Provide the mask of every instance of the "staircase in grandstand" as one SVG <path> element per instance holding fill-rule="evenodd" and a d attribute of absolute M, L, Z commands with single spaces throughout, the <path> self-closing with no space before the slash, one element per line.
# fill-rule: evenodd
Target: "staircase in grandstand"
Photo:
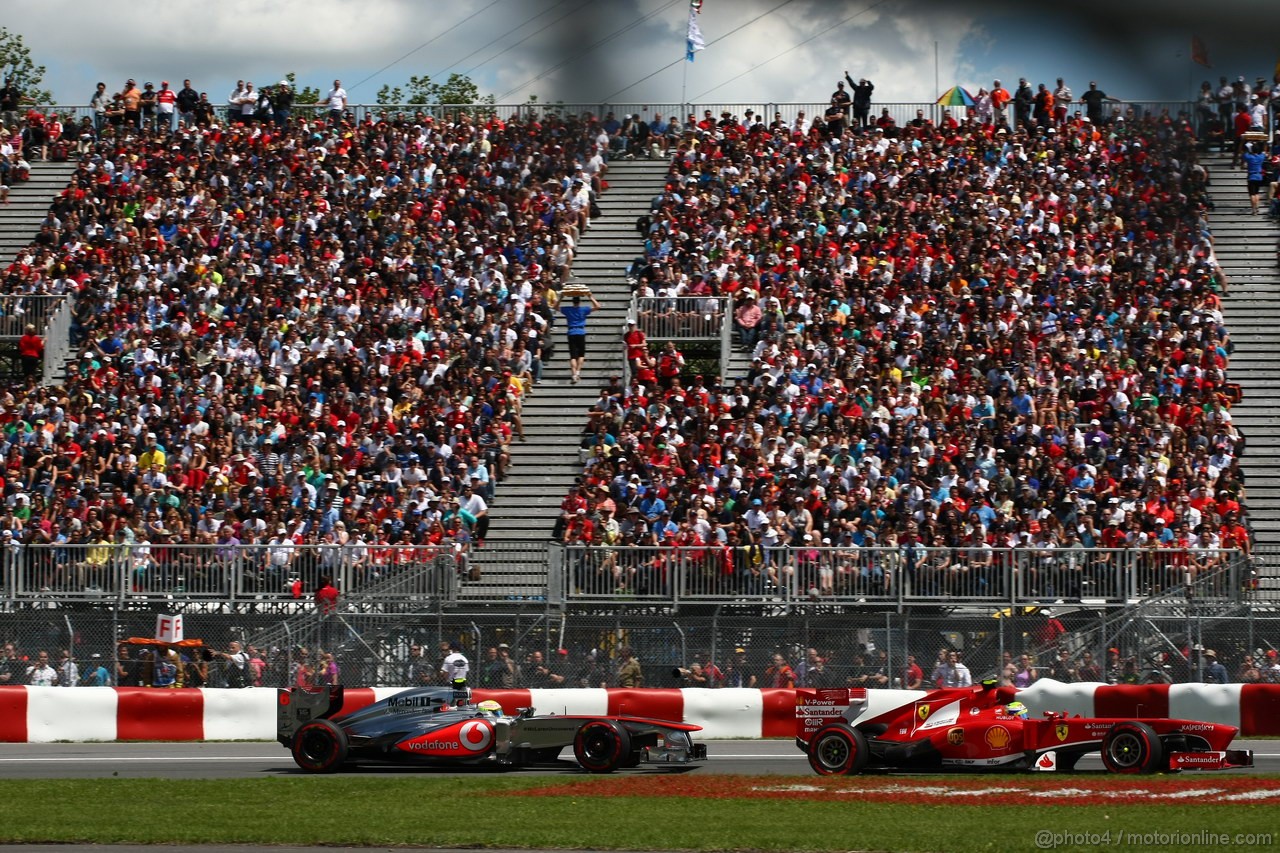
<path fill-rule="evenodd" d="M 587 324 L 587 356 L 579 383 L 571 384 L 563 317 L 558 317 L 554 331 L 555 357 L 544 365 L 542 379 L 523 403 L 523 421 L 526 441 L 512 441 L 512 467 L 505 481 L 497 485 L 489 514 L 491 521 L 486 544 L 468 557 L 481 579 L 465 582 L 459 594 L 460 600 L 542 597 L 546 591 L 549 541 L 562 501 L 583 469 L 579 448 L 587 422 L 586 412 L 612 376 L 623 376 L 624 358 L 621 337 L 631 294 L 625 271 L 642 250 L 642 240 L 635 227 L 637 218 L 649 212 L 651 200 L 661 193 L 668 168 L 667 160 L 613 160 L 606 179 L 610 187 L 598 198 L 602 214 L 582 237 L 573 265 L 572 280 L 589 287 L 602 307 L 592 313 Z"/>
<path fill-rule="evenodd" d="M 46 363 L 43 380 L 47 383 L 59 382 L 64 374 L 69 344 L 70 304 L 60 297 L 44 296 L 32 298 L 0 291 L 0 375 L 17 376 L 17 342 L 27 322 L 36 325 L 38 333 L 46 337 Z M 6 267 L 15 259 L 17 252 L 31 243 L 38 233 L 51 203 L 66 186 L 75 169 L 75 163 L 38 161 L 32 164 L 29 180 L 14 185 L 10 191 L 7 205 L 0 206 L 0 269 Z"/>
<path fill-rule="evenodd" d="M 1277 238 L 1280 234 L 1275 221 L 1266 215 L 1265 196 L 1259 216 L 1251 214 L 1244 171 L 1231 168 L 1231 155 L 1214 153 L 1202 156 L 1212 182 L 1210 189 L 1215 207 L 1210 216 L 1216 256 L 1229 282 L 1229 294 L 1224 300 L 1225 319 L 1234 347 L 1230 357 L 1229 379 L 1241 387 L 1242 399 L 1231 409 L 1232 421 L 1246 437 L 1246 448 L 1240 462 L 1246 476 L 1248 521 L 1257 539 L 1257 582 L 1261 595 L 1273 598 L 1280 593 L 1280 413 L 1280 386 L 1275 379 L 1280 371 L 1280 350 L 1276 346 L 1277 331 L 1280 327 L 1280 270 L 1277 266 Z"/>

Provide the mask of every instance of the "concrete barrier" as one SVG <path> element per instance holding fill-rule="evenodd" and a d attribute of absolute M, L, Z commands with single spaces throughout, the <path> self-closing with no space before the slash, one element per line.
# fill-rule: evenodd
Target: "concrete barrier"
<path fill-rule="evenodd" d="M 0 742 L 152 740 L 274 740 L 276 691 L 270 688 L 238 689 L 197 689 L 1 687 L 0 692 Z M 791 737 L 794 733 L 795 691 L 783 689 L 598 689 L 540 690 L 476 690 L 476 700 L 496 699 L 508 714 L 532 705 L 541 713 L 576 715 L 622 715 L 686 721 L 703 727 L 703 738 Z M 1242 736 L 1280 735 L 1280 685 L 1107 685 L 1087 683 L 1064 684 L 1044 679 L 1017 694 L 1034 716 L 1048 710 L 1103 717 L 1169 716 L 1239 726 Z M 922 691 L 872 690 L 867 694 L 873 716 L 918 700 Z M 405 688 L 352 688 L 345 691 L 344 713 L 351 713 Z"/>

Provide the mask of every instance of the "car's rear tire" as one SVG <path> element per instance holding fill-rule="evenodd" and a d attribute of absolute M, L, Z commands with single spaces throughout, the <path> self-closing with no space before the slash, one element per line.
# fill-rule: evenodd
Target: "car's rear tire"
<path fill-rule="evenodd" d="M 1102 760 L 1108 772 L 1124 774 L 1147 774 L 1157 772 L 1165 768 L 1165 751 L 1155 731 L 1147 724 L 1137 721 L 1128 721 L 1114 724 L 1102 741 Z"/>
<path fill-rule="evenodd" d="M 865 734 L 846 725 L 839 723 L 825 726 L 816 733 L 809 744 L 808 759 L 812 768 L 817 774 L 825 776 L 848 775 L 860 773 L 866 766 L 870 757 Z"/>
<path fill-rule="evenodd" d="M 594 720 L 583 724 L 578 730 L 574 739 L 574 755 L 581 768 L 593 773 L 610 773 L 625 765 L 631 753 L 631 742 L 630 735 L 623 726 L 615 721 L 607 720 Z"/>
<path fill-rule="evenodd" d="M 334 723 L 327 719 L 320 719 L 308 722 L 299 728 L 294 736 L 291 749 L 295 761 L 300 768 L 310 773 L 335 773 L 347 759 L 349 751 L 348 740 L 344 731 Z"/>

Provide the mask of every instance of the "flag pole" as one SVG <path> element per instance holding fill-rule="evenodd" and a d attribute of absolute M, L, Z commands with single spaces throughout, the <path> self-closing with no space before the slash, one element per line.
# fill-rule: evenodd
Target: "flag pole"
<path fill-rule="evenodd" d="M 691 63 L 687 59 L 682 64 L 683 68 L 682 73 L 681 108 L 682 113 L 687 113 L 687 107 L 686 103 L 688 67 Z"/>
<path fill-rule="evenodd" d="M 1188 99 L 1192 104 L 1190 112 L 1194 117 L 1196 108 L 1194 105 L 1197 99 L 1197 92 L 1194 88 L 1194 69 L 1195 61 L 1192 50 L 1188 50 L 1187 75 L 1187 85 Z M 1192 34 L 1192 41 L 1196 37 Z"/>
<path fill-rule="evenodd" d="M 703 4 L 703 0 L 690 0 L 689 8 L 688 27 L 686 35 L 686 53 L 682 79 L 681 106 L 682 110 L 686 108 L 688 66 L 692 61 L 696 52 L 705 49 L 705 43 L 696 19 Z"/>

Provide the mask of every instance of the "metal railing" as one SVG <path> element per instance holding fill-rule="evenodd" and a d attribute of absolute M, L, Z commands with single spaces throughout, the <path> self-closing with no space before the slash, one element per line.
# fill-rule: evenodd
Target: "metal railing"
<path fill-rule="evenodd" d="M 600 601 L 783 603 L 822 602 L 837 604 L 1029 606 L 1069 601 L 1107 607 L 1128 605 L 1151 597 L 1229 603 L 1255 598 L 1251 562 L 1240 552 L 1231 550 L 840 547 L 609 546 L 573 544 L 562 546 L 530 541 L 524 551 L 543 553 L 541 579 L 530 578 L 528 588 L 549 604 Z M 450 546 L 220 545 L 176 545 L 140 542 L 132 544 L 65 544 L 12 546 L 4 553 L 3 594 L 9 602 L 290 601 L 297 580 L 308 597 L 319 575 L 330 575 L 345 601 L 456 603 L 467 567 Z M 468 585 L 467 602 L 486 601 L 483 585 Z M 494 601 L 510 599 L 510 590 L 494 589 Z"/>
<path fill-rule="evenodd" d="M 171 544 L 140 541 L 130 544 L 40 544 L 13 546 L 3 552 L 4 597 L 11 601 L 243 601 L 290 600 L 297 588 L 307 600 L 319 577 L 328 575 L 345 600 L 374 599 L 380 601 L 415 600 L 456 601 L 459 581 L 459 562 L 452 546 L 303 545 L 295 544 L 227 545 Z"/>
<path fill-rule="evenodd" d="M 731 303 L 729 297 L 713 296 L 680 297 L 633 297 L 627 318 L 636 322 L 638 327 L 650 341 L 657 342 L 668 340 L 722 340 L 729 325 Z"/>
<path fill-rule="evenodd" d="M 731 354 L 733 328 L 731 297 L 718 296 L 644 297 L 633 296 L 627 314 L 628 321 L 634 321 L 651 344 L 660 344 L 665 341 L 717 341 L 719 345 L 719 373 L 723 374 L 727 368 Z M 630 382 L 631 365 L 627 362 L 625 381 Z"/>
<path fill-rule="evenodd" d="M 65 371 L 68 360 L 71 354 L 71 329 L 73 314 L 73 299 L 64 295 L 51 313 L 42 331 L 44 342 L 43 367 L 43 384 L 47 386 L 54 385 Z"/>
<path fill-rule="evenodd" d="M 50 324 L 69 301 L 69 297 L 65 294 L 0 293 L 0 337 L 21 337 L 24 333 L 26 325 L 33 325 L 41 334 L 45 334 Z"/>
<path fill-rule="evenodd" d="M 1201 600 L 1239 601 L 1247 594 L 1247 563 L 1240 552 L 1223 550 L 914 548 L 761 547 L 757 548 L 567 545 L 562 570 L 566 601 L 636 599 L 675 605 L 682 601 L 815 602 L 893 605 L 926 604 L 1021 606 L 1070 601 L 1122 606 L 1153 595 L 1185 596 Z"/>
<path fill-rule="evenodd" d="M 349 104 L 346 114 L 356 121 L 405 118 L 420 121 L 425 119 L 455 121 L 464 116 L 508 120 L 521 116 L 605 117 L 610 111 L 620 120 L 627 115 L 638 115 L 649 122 L 659 115 L 684 123 L 690 115 L 701 121 L 708 110 L 716 120 L 724 111 L 743 121 L 748 110 L 767 124 L 777 118 L 792 126 L 802 113 L 807 121 L 821 121 L 828 102 L 771 103 L 767 102 L 724 102 L 689 104 L 642 102 L 598 103 L 525 103 L 512 104 Z M 872 104 L 869 116 L 873 122 L 886 108 L 899 126 L 907 125 L 922 110 L 925 118 L 938 123 L 948 109 L 958 120 L 968 115 L 967 108 L 942 106 L 931 102 L 877 102 Z M 1115 108 L 1130 120 L 1147 116 L 1193 114 L 1194 103 L 1190 101 L 1124 100 L 1107 104 L 1107 115 Z M 46 113 L 52 112 L 78 122 L 95 114 L 88 105 L 41 106 L 34 109 Z M 328 108 L 323 104 L 295 105 L 290 113 L 294 118 L 317 119 L 328 117 Z M 216 119 L 221 122 L 227 118 L 227 107 L 219 105 L 215 110 Z M 1082 111 L 1076 103 L 1071 112 Z"/>

